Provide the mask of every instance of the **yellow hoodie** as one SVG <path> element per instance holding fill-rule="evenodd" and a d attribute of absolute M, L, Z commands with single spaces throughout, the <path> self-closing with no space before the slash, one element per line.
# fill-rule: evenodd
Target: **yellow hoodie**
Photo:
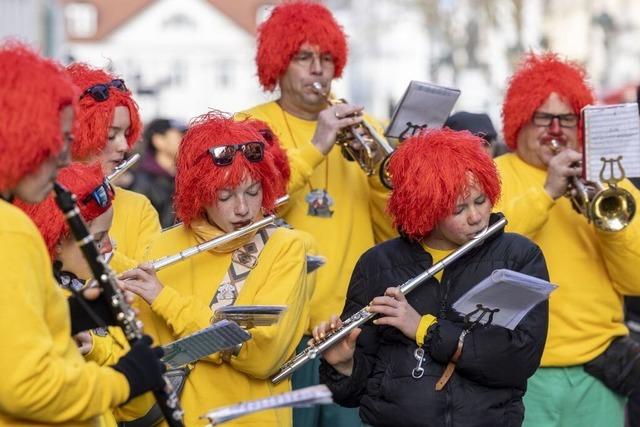
<path fill-rule="evenodd" d="M 276 102 L 270 102 L 253 108 L 238 116 L 247 115 L 266 122 L 278 137 L 287 151 L 292 171 L 291 181 L 289 185 L 290 202 L 284 207 L 284 219 L 295 228 L 309 232 L 317 241 L 319 253 L 327 258 L 327 263 L 318 270 L 315 289 L 311 303 L 311 320 L 306 332 L 319 323 L 326 320 L 333 314 L 341 314 L 349 281 L 356 262 L 363 253 L 375 244 L 397 235 L 391 224 L 391 220 L 384 211 L 389 192 L 380 182 L 377 173 L 368 178 L 356 163 L 345 160 L 338 147 L 334 147 L 326 158 L 310 143 L 318 122 L 304 120 L 284 112 Z M 305 199 L 311 187 L 321 189 L 326 188 L 329 196 L 334 200 L 332 217 L 310 217 L 307 213 L 308 204 Z M 369 116 L 365 117 L 371 124 L 375 123 Z M 382 134 L 382 130 L 377 126 L 378 133 Z"/>
<path fill-rule="evenodd" d="M 273 386 L 269 379 L 293 353 L 304 332 L 308 311 L 308 299 L 305 244 L 294 231 L 278 227 L 272 234 L 259 256 L 257 265 L 249 274 L 234 305 L 287 305 L 287 312 L 276 326 L 251 328 L 252 339 L 246 342 L 238 355 L 227 362 L 217 353 L 196 363 L 188 377 L 180 400 L 185 413 L 185 423 L 189 426 L 207 424 L 198 418 L 213 408 L 269 396 L 290 390 L 290 383 L 286 381 Z M 139 300 L 141 321 L 157 343 L 166 344 L 210 325 L 212 314 L 210 303 L 231 262 L 231 253 L 216 253 L 209 251 L 190 258 L 159 272 L 158 276 L 164 287 L 151 306 Z M 198 244 L 191 230 L 181 225 L 164 231 L 151 247 L 150 258 L 154 259 L 175 253 Z M 285 427 L 291 425 L 291 410 L 285 409 L 276 411 L 265 411 L 230 422 L 228 426 L 262 426 Z"/>
<path fill-rule="evenodd" d="M 157 212 L 146 197 L 141 194 L 115 186 L 115 197 L 113 202 L 114 214 L 113 222 L 109 232 L 110 237 L 115 241 L 116 247 L 109 266 L 119 273 L 136 267 L 143 261 L 151 242 L 159 235 L 161 228 Z"/>
<path fill-rule="evenodd" d="M 50 258 L 42 238 L 34 224 L 22 211 L 0 199 L 0 267 L 3 271 L 2 288 L 0 295 L 0 341 L 4 344 L 0 355 L 0 426 L 63 424 L 67 426 L 97 426 L 103 423 L 102 414 L 123 403 L 129 396 L 129 387 L 125 376 L 113 369 L 84 361 L 70 335 L 70 320 L 67 300 L 53 278 Z"/>
<path fill-rule="evenodd" d="M 574 211 L 568 199 L 563 197 L 554 201 L 543 188 L 547 173 L 524 162 L 514 152 L 497 158 L 496 162 L 502 179 L 502 197 L 495 209 L 504 213 L 509 222 L 507 229 L 527 236 L 540 246 L 545 255 L 551 282 L 560 286 L 550 297 L 549 330 L 541 366 L 567 366 L 583 364 L 600 355 L 607 347 L 614 337 L 629 334 L 623 322 L 623 295 L 640 295 L 640 277 L 637 272 L 637 267 L 640 262 L 640 222 L 637 216 L 625 230 L 616 233 L 600 231 L 587 222 L 586 218 Z M 636 200 L 640 202 L 640 193 L 626 180 L 619 185 L 632 193 Z"/>

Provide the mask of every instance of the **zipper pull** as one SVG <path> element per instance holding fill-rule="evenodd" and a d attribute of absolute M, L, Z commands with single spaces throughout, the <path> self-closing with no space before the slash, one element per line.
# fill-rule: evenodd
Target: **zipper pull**
<path fill-rule="evenodd" d="M 424 350 L 422 347 L 418 347 L 414 352 L 414 356 L 417 361 L 418 361 L 416 366 L 412 371 L 412 377 L 416 379 L 418 379 L 422 377 L 424 373 L 424 369 L 422 368 L 422 364 L 424 360 Z"/>

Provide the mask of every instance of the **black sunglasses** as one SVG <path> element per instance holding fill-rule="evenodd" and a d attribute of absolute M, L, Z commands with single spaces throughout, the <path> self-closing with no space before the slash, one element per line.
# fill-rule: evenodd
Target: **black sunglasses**
<path fill-rule="evenodd" d="M 92 201 L 95 201 L 97 205 L 101 208 L 105 208 L 110 202 L 112 198 L 111 194 L 112 190 L 109 184 L 105 181 L 98 186 L 89 194 L 81 201 L 86 205 Z"/>
<path fill-rule="evenodd" d="M 252 141 L 238 144 L 212 147 L 207 150 L 211 156 L 214 164 L 218 166 L 226 166 L 232 164 L 235 154 L 239 151 L 241 151 L 247 160 L 251 162 L 258 162 L 262 160 L 264 155 L 264 142 Z"/>
<path fill-rule="evenodd" d="M 95 101 L 100 102 L 106 101 L 109 97 L 109 88 L 113 87 L 123 92 L 127 92 L 128 90 L 123 79 L 115 79 L 110 82 L 97 84 L 90 87 L 84 91 L 80 98 L 81 99 L 89 94 Z"/>

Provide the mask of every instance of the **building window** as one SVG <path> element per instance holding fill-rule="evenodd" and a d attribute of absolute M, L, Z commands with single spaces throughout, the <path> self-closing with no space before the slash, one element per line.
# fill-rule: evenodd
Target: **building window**
<path fill-rule="evenodd" d="M 214 66 L 215 68 L 215 82 L 216 86 L 222 89 L 228 89 L 232 85 L 233 81 L 233 74 L 235 65 L 233 60 L 227 59 L 221 59 L 216 61 Z"/>
<path fill-rule="evenodd" d="M 97 31 L 97 10 L 94 5 L 87 3 L 70 3 L 65 8 L 64 12 L 67 32 L 70 37 L 75 38 L 89 38 L 94 36 Z"/>

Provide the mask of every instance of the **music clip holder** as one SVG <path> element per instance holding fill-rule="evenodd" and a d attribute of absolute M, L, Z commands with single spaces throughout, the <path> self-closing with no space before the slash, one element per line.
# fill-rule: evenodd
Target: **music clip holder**
<path fill-rule="evenodd" d="M 250 329 L 259 326 L 269 326 L 278 322 L 286 310 L 287 306 L 275 306 L 259 305 L 237 306 L 230 305 L 221 308 L 215 311 L 212 320 L 213 323 L 223 320 L 233 321 L 245 329 Z"/>

